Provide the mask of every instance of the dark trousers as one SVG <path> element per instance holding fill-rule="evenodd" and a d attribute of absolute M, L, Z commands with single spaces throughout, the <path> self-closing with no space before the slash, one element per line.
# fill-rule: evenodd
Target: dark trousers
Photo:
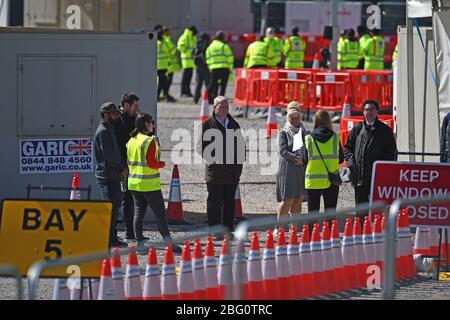
<path fill-rule="evenodd" d="M 126 231 L 126 238 L 129 239 L 134 239 L 134 229 L 133 225 L 134 211 L 134 200 L 131 191 L 127 191 L 123 193 L 122 212 L 122 218 L 124 225 L 125 223 Z"/>
<path fill-rule="evenodd" d="M 143 231 L 144 219 L 147 207 L 148 205 L 152 210 L 156 218 L 157 227 L 164 240 L 167 241 L 171 239 L 169 229 L 166 218 L 166 211 L 164 203 L 163 196 L 161 190 L 157 191 L 149 192 L 141 192 L 131 191 L 134 199 L 135 212 L 134 219 L 134 227 L 135 237 L 138 241 L 143 239 Z"/>
<path fill-rule="evenodd" d="M 173 82 L 173 77 L 174 73 L 171 73 L 167 74 L 167 79 L 168 83 L 167 81 L 168 87 L 168 91 L 170 91 L 170 88 Z"/>
<path fill-rule="evenodd" d="M 209 95 L 209 100 L 210 104 L 213 104 L 215 98 L 219 95 L 225 96 L 228 81 L 230 70 L 228 69 L 213 69 L 212 72 L 211 79 L 208 91 Z M 220 83 L 220 92 L 219 89 L 219 81 Z"/>
<path fill-rule="evenodd" d="M 123 192 L 121 191 L 120 180 L 115 181 L 111 181 L 97 180 L 99 186 L 101 191 L 102 199 L 105 201 L 112 201 L 112 216 L 110 230 L 110 241 L 117 239 L 117 233 L 116 226 L 120 208 L 122 203 L 123 197 Z"/>
<path fill-rule="evenodd" d="M 181 83 L 181 95 L 192 95 L 191 92 L 190 86 L 193 74 L 193 68 L 186 68 L 188 69 L 183 69 L 183 71 Z"/>
<path fill-rule="evenodd" d="M 196 85 L 194 97 L 194 101 L 199 101 L 201 97 L 203 84 L 207 89 L 209 87 L 210 79 L 210 73 L 207 67 L 203 68 L 197 68 L 196 71 Z"/>
<path fill-rule="evenodd" d="M 169 88 L 168 84 L 168 80 L 167 75 L 166 76 L 167 70 L 165 69 L 163 70 L 159 70 L 157 71 L 158 81 L 158 93 L 157 97 L 160 97 L 161 92 L 163 92 L 165 97 L 167 97 L 169 93 L 168 88 Z"/>
<path fill-rule="evenodd" d="M 327 209 L 335 210 L 336 209 L 339 191 L 339 187 L 332 185 L 326 189 L 307 189 L 308 205 L 308 212 L 311 212 L 320 210 L 320 202 L 322 195 L 324 199 L 324 203 L 325 211 L 329 211 Z"/>
<path fill-rule="evenodd" d="M 209 226 L 213 226 L 223 224 L 232 232 L 234 228 L 234 215 L 235 205 L 234 205 L 236 189 L 237 189 L 237 184 L 215 184 L 207 183 L 208 196 L 207 201 L 207 210 L 208 220 Z"/>
<path fill-rule="evenodd" d="M 355 194 L 355 203 L 356 205 L 365 203 L 369 202 L 370 194 L 370 186 L 354 186 Z M 361 218 L 361 224 L 363 225 L 364 220 L 363 220 L 366 215 L 368 215 L 368 212 L 358 212 L 355 214 Z"/>

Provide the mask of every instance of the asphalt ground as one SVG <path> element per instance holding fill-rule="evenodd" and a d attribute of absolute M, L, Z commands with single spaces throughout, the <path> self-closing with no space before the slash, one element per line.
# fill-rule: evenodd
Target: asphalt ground
<path fill-rule="evenodd" d="M 178 226 L 170 225 L 174 240 L 189 237 L 195 238 L 196 231 L 207 226 L 206 207 L 206 201 L 207 193 L 204 181 L 204 166 L 200 164 L 181 163 L 175 158 L 178 153 L 174 151 L 174 147 L 179 149 L 182 144 L 187 153 L 193 152 L 195 147 L 193 134 L 200 111 L 200 106 L 195 104 L 192 99 L 180 98 L 180 74 L 177 74 L 170 93 L 179 100 L 175 103 L 158 102 L 158 134 L 162 150 L 162 160 L 166 162 L 166 167 L 161 170 L 162 191 L 167 204 L 174 161 L 179 165 L 182 198 L 183 202 L 184 218 L 190 225 Z M 276 216 L 276 205 L 275 176 L 273 170 L 267 170 L 270 164 L 260 162 L 255 164 L 245 163 L 240 185 L 241 199 L 244 215 L 248 219 L 270 216 Z M 450 287 L 449 282 L 432 280 L 430 274 L 422 274 L 410 282 L 397 283 L 396 299 L 418 300 L 431 299 L 450 299 Z M 253 158 L 266 159 L 268 151 L 276 147 L 276 139 L 270 139 L 260 136 L 258 140 L 258 146 L 248 146 L 247 159 Z M 354 207 L 354 190 L 349 184 L 343 184 L 340 189 L 337 209 Z M 380 299 L 381 295 L 379 291 L 360 291 L 345 295 L 325 297 L 323 299 Z M 15 298 L 15 284 L 12 279 L 0 278 L 0 300 Z M 40 279 L 36 298 L 44 300 L 52 299 L 53 280 Z M 266 118 L 252 119 L 236 118 L 244 130 L 253 129 L 265 130 Z M 146 223 L 145 236 L 149 237 L 151 242 L 158 242 L 162 240 L 154 224 Z M 139 258 L 142 275 L 145 270 L 146 255 L 142 254 Z M 232 83 L 228 88 L 227 96 L 232 98 L 234 90 Z M 278 128 L 284 125 L 284 119 L 278 117 Z M 216 252 L 220 252 L 221 242 L 215 242 Z M 158 250 L 158 257 L 161 264 L 163 257 L 163 252 Z M 261 234 L 259 245 L 263 246 L 265 236 Z M 312 122 L 303 122 L 307 128 L 312 128 Z M 23 284 L 26 297 L 27 293 L 27 287 L 24 279 Z M 306 212 L 306 203 L 303 203 L 303 212 Z M 266 228 L 256 228 L 263 233 Z M 340 130 L 338 124 L 334 124 L 336 130 Z M 125 266 L 126 260 L 124 256 L 122 262 Z M 180 144 L 181 137 L 186 140 Z M 120 231 L 119 235 L 124 236 L 124 232 Z M 204 246 L 205 240 L 203 236 L 202 241 Z M 178 255 L 175 260 L 180 261 Z M 146 106 L 141 106 L 144 111 Z"/>

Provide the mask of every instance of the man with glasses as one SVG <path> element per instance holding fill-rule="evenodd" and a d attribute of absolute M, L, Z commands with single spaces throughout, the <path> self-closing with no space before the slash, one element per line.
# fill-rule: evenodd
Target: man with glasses
<path fill-rule="evenodd" d="M 372 170 L 374 162 L 380 160 L 393 161 L 397 161 L 397 148 L 392 129 L 378 119 L 379 105 L 377 101 L 373 100 L 366 100 L 362 105 L 362 109 L 364 116 L 364 120 L 352 128 L 344 148 L 344 157 L 351 174 L 350 179 L 355 190 L 355 202 L 356 204 L 369 202 L 372 174 Z"/>

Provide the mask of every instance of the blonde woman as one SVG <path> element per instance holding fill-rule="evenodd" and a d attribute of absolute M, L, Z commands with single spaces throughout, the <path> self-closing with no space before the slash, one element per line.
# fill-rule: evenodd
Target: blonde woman
<path fill-rule="evenodd" d="M 277 211 L 278 221 L 283 215 L 300 213 L 302 208 L 302 203 L 305 197 L 304 178 L 305 180 L 303 163 L 300 150 L 293 151 L 294 136 L 301 131 L 303 143 L 305 141 L 305 137 L 308 133 L 301 121 L 301 114 L 297 103 L 291 102 L 288 107 L 287 114 L 287 120 L 279 135 L 279 163 L 276 183 L 276 187 L 278 206 Z"/>

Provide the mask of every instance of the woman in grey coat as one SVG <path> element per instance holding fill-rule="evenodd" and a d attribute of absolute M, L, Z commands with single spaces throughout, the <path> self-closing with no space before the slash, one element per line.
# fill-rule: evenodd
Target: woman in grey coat
<path fill-rule="evenodd" d="M 306 195 L 304 185 L 305 176 L 304 175 L 304 168 L 300 150 L 293 151 L 294 135 L 301 133 L 303 143 L 305 140 L 305 136 L 309 133 L 304 127 L 301 121 L 301 114 L 297 104 L 291 102 L 288 107 L 287 121 L 284 127 L 280 132 L 279 137 L 279 163 L 276 183 L 276 187 L 278 206 L 277 210 L 278 220 L 284 215 L 290 214 L 300 213 L 302 208 L 302 203 Z"/>

